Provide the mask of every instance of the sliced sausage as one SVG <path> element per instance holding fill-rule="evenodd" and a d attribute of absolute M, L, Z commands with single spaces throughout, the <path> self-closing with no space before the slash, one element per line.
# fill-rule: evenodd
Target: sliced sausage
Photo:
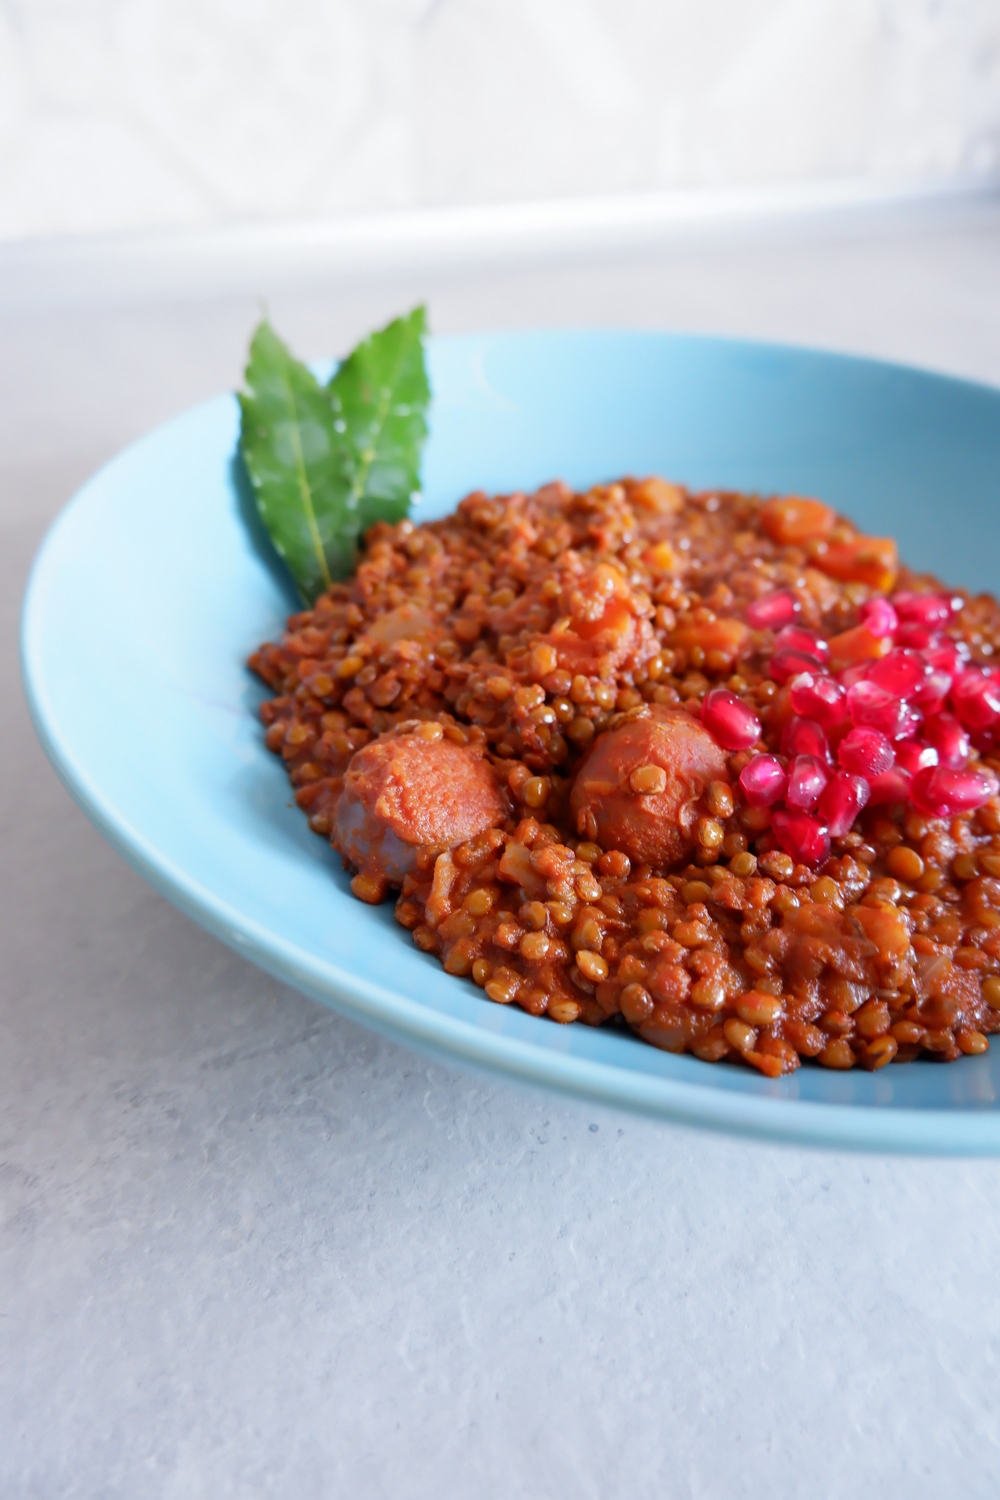
<path fill-rule="evenodd" d="M 704 810 L 703 798 L 710 781 L 729 779 L 725 752 L 702 725 L 684 710 L 653 706 L 648 717 L 636 718 L 598 737 L 578 773 L 571 794 L 571 806 L 579 831 L 607 848 L 623 850 L 633 861 L 661 867 L 678 863 L 690 853 L 695 841 L 695 823 Z"/>
<path fill-rule="evenodd" d="M 396 886 L 415 865 L 417 850 L 424 846 L 450 847 L 502 822 L 507 812 L 504 799 L 490 765 L 476 749 L 459 745 L 444 737 L 428 737 L 438 726 L 427 725 L 404 733 L 388 733 L 358 751 L 349 763 L 337 809 L 333 842 L 345 859 L 364 873 L 381 878 Z"/>

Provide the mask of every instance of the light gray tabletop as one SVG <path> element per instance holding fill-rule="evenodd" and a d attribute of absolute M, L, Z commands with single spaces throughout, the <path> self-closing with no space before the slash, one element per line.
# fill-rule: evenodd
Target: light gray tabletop
<path fill-rule="evenodd" d="M 22 580 L 46 523 L 90 469 L 150 424 L 236 380 L 257 300 L 214 298 L 6 311 L 0 321 L 0 596 L 3 613 L 2 967 L 0 999 L 0 1495 L 35 1497 L 438 1497 L 887 1497 L 995 1496 L 1000 1468 L 1000 1163 L 832 1156 L 689 1133 L 452 1072 L 368 1034 L 251 969 L 163 902 L 104 843 L 66 796 L 36 745 L 19 692 L 15 643 Z M 743 333 L 877 353 L 1000 382 L 1000 209 L 989 208 L 695 240 L 604 260 L 263 286 L 273 318 L 303 354 L 331 354 L 379 319 L 425 295 L 437 330 L 547 322 L 647 324 Z"/>

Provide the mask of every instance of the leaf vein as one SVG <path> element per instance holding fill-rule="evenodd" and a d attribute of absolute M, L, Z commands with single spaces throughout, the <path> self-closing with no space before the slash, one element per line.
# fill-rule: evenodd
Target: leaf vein
<path fill-rule="evenodd" d="M 299 422 L 299 415 L 293 388 L 286 369 L 280 373 L 287 391 L 288 401 L 294 417 L 292 428 L 292 440 L 295 457 L 296 477 L 309 531 L 317 557 L 321 574 L 326 588 L 331 586 L 332 580 L 316 518 L 302 449 Z"/>

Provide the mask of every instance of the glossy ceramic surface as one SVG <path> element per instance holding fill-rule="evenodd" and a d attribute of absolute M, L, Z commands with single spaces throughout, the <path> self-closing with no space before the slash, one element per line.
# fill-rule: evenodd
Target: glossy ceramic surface
<path fill-rule="evenodd" d="M 281 763 L 265 751 L 255 709 L 263 694 L 243 665 L 254 646 L 277 633 L 293 602 L 251 524 L 233 459 L 238 423 L 236 400 L 225 395 L 190 411 L 134 444 L 93 478 L 58 517 L 37 559 L 24 609 L 23 664 L 29 703 L 45 749 L 76 800 L 138 870 L 197 921 L 273 974 L 366 1024 L 444 1058 L 661 1117 L 780 1139 L 864 1148 L 966 1153 L 1000 1151 L 1000 1041 L 983 1057 L 840 1074 L 807 1067 L 781 1080 L 665 1054 L 618 1033 L 555 1024 L 486 1002 L 472 984 L 449 977 L 394 923 L 390 906 L 371 910 L 352 899 L 338 861 L 292 804 Z M 420 519 L 443 514 L 469 489 L 510 490 L 560 476 L 580 486 L 621 474 L 660 472 L 695 486 L 817 493 L 874 533 L 897 534 L 908 560 L 967 587 L 996 589 L 1000 519 L 1000 391 L 900 367 L 765 345 L 634 332 L 552 331 L 436 339 L 430 352 L 435 401 Z"/>

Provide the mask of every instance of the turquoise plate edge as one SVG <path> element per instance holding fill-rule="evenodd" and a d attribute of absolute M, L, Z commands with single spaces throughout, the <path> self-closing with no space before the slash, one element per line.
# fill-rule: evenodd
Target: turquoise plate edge
<path fill-rule="evenodd" d="M 756 1092 L 733 1092 L 717 1086 L 715 1069 L 704 1083 L 642 1072 L 538 1046 L 536 1041 L 489 1031 L 316 957 L 218 896 L 147 839 L 95 783 L 61 730 L 59 710 L 47 694 L 46 630 L 50 624 L 49 573 L 67 527 L 124 461 L 141 457 L 147 445 L 210 413 L 234 409 L 233 398 L 221 395 L 194 408 L 130 445 L 94 475 L 56 518 L 35 560 L 25 598 L 22 628 L 22 671 L 30 714 L 43 747 L 67 789 L 91 820 L 139 873 L 182 910 L 228 945 L 279 979 L 384 1034 L 441 1059 L 648 1116 L 781 1142 L 849 1149 L 983 1156 L 1000 1151 L 1000 1113 L 991 1099 L 976 1107 L 945 1109 L 837 1103 L 767 1096 L 774 1086 L 761 1079 Z M 656 343 L 677 352 L 794 364 L 817 361 L 839 371 L 911 382 L 1000 410 L 1000 393 L 988 386 L 879 361 L 763 343 L 633 331 L 543 330 L 434 340 L 433 350 L 446 361 L 477 357 L 483 349 L 564 345 L 578 357 L 584 345 Z M 551 1023 L 521 1017 L 528 1026 L 551 1029 Z M 966 1059 L 952 1067 L 974 1067 L 980 1059 Z M 707 1070 L 707 1066 L 682 1058 L 684 1064 Z"/>

